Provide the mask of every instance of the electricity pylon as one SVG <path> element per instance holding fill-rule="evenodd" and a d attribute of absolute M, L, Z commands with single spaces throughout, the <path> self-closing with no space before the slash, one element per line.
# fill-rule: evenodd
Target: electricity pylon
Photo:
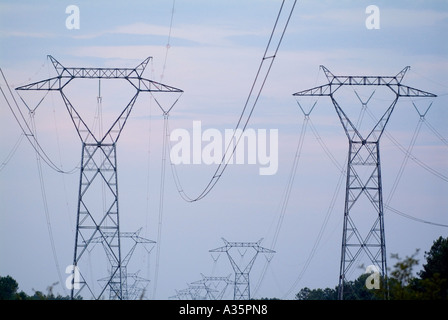
<path fill-rule="evenodd" d="M 140 271 L 135 272 L 137 273 L 129 273 L 127 274 L 128 290 L 128 299 L 131 300 L 143 300 L 146 289 L 149 284 L 150 280 L 149 280 L 138 275 Z M 129 284 L 129 279 L 133 279 L 133 282 Z"/>
<path fill-rule="evenodd" d="M 121 252 L 123 255 L 123 242 L 130 239 L 132 243 L 125 253 L 124 257 L 121 262 L 121 274 L 114 274 L 111 281 L 110 276 L 99 280 L 102 281 L 109 281 L 109 300 L 115 300 L 119 299 L 124 300 L 132 300 L 136 298 L 138 294 L 136 290 L 137 283 L 142 282 L 148 282 L 136 274 L 132 274 L 128 273 L 128 264 L 138 244 L 144 245 L 153 244 L 156 242 L 139 236 L 141 229 L 135 232 L 120 232 L 119 235 L 121 243 Z M 116 259 L 112 256 L 108 250 L 108 242 L 112 240 L 116 235 L 112 232 L 104 232 L 103 235 L 92 239 L 91 243 L 101 243 L 106 253 L 108 253 L 108 258 L 111 268 L 111 273 L 117 268 L 116 264 Z M 128 286 L 128 278 L 133 278 L 134 282 L 132 285 Z M 120 285 L 122 289 L 122 296 L 117 295 Z"/>
<path fill-rule="evenodd" d="M 188 284 L 188 288 L 181 290 L 176 290 L 176 295 L 169 298 L 172 299 L 187 300 L 221 300 L 229 284 L 233 284 L 233 282 L 229 279 L 231 275 L 230 274 L 226 277 L 209 276 L 205 276 L 201 273 L 202 279 Z"/>
<path fill-rule="evenodd" d="M 401 84 L 403 78 L 410 67 L 406 67 L 395 76 L 334 76 L 325 66 L 320 66 L 324 72 L 329 83 L 327 84 L 292 94 L 296 97 L 313 96 L 327 96 L 331 99 L 349 142 L 349 148 L 347 168 L 346 186 L 340 271 L 338 293 L 338 298 L 342 300 L 344 296 L 344 285 L 349 271 L 362 253 L 366 254 L 372 263 L 380 272 L 384 280 L 383 284 L 388 292 L 387 279 L 387 267 L 383 203 L 380 154 L 379 141 L 400 97 L 435 97 L 437 95 Z M 380 113 L 380 118 L 374 120 L 373 125 L 364 134 L 349 116 L 336 100 L 335 94 L 342 86 L 358 86 L 387 87 L 393 95 L 393 101 L 386 109 L 384 113 Z M 358 226 L 364 223 L 373 212 L 373 224 L 367 226 L 365 234 L 361 234 Z M 373 93 L 366 102 L 361 101 L 364 110 Z M 363 201 L 369 203 L 361 207 Z"/>
<path fill-rule="evenodd" d="M 86 287 L 94 299 L 100 299 L 107 288 L 113 291 L 115 296 L 119 299 L 123 299 L 123 287 L 122 260 L 120 239 L 116 146 L 117 142 L 140 92 L 161 93 L 180 93 L 184 91 L 142 77 L 144 71 L 151 58 L 150 56 L 135 68 L 93 68 L 65 67 L 50 55 L 49 57 L 58 76 L 16 88 L 16 90 L 30 90 L 59 91 L 63 101 L 74 125 L 82 144 L 81 163 L 77 210 L 75 242 L 73 264 L 75 271 L 79 272 L 80 279 L 79 283 L 72 283 L 71 297 L 74 298 L 76 289 L 78 296 Z M 126 80 L 136 91 L 132 98 L 105 133 L 96 134 L 87 124 L 88 119 L 84 119 L 65 94 L 64 89 L 75 79 L 97 79 L 101 80 L 120 79 Z M 95 293 L 93 285 L 96 279 L 88 279 L 90 252 L 95 244 L 91 240 L 97 237 L 103 238 L 105 245 L 106 255 L 113 260 L 111 273 L 107 275 L 108 279 L 99 294 Z M 100 200 L 97 190 L 98 185 L 104 188 L 103 207 L 97 205 Z"/>
<path fill-rule="evenodd" d="M 207 289 L 206 294 L 206 300 L 221 300 L 229 284 L 233 282 L 229 279 L 230 273 L 227 277 L 219 276 L 206 276 L 201 273 L 202 279 L 194 282 L 191 284 L 200 284 L 204 285 Z"/>
<path fill-rule="evenodd" d="M 249 274 L 259 253 L 268 253 L 273 254 L 275 251 L 260 246 L 262 239 L 257 242 L 229 242 L 223 238 L 221 239 L 225 242 L 225 246 L 208 251 L 211 252 L 226 252 L 235 274 L 234 287 L 234 300 L 250 300 L 250 291 Z M 243 258 L 246 252 L 245 250 L 242 255 L 238 248 L 243 248 L 247 250 L 248 248 L 253 249 L 252 256 L 247 263 L 246 261 L 237 262 L 234 256 L 237 251 Z"/>

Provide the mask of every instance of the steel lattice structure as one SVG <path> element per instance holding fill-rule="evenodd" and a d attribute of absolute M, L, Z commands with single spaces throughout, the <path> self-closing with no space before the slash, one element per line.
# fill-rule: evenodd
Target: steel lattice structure
<path fill-rule="evenodd" d="M 132 244 L 125 255 L 121 262 L 121 269 L 120 267 L 121 274 L 114 273 L 118 266 L 115 257 L 111 255 L 108 249 L 108 242 L 112 241 L 115 236 L 115 232 L 105 232 L 100 236 L 92 239 L 90 243 L 101 243 L 107 255 L 111 268 L 111 276 L 99 280 L 109 282 L 109 300 L 134 300 L 138 297 L 137 284 L 144 282 L 149 282 L 149 280 L 139 277 L 138 273 L 128 273 L 128 264 L 138 244 L 143 245 L 153 244 L 156 242 L 139 236 L 141 229 L 135 232 L 120 232 L 119 236 L 121 243 L 121 253 L 123 253 L 123 241 L 130 240 Z M 134 283 L 128 286 L 128 278 L 134 279 Z M 120 296 L 116 293 L 120 292 L 120 286 L 122 295 Z"/>
<path fill-rule="evenodd" d="M 83 289 L 87 288 L 93 298 L 98 299 L 102 297 L 107 288 L 113 291 L 113 296 L 123 300 L 123 284 L 122 259 L 120 239 L 116 145 L 126 122 L 138 97 L 141 92 L 162 93 L 180 93 L 184 91 L 141 77 L 151 57 L 147 58 L 135 68 L 89 68 L 65 67 L 51 56 L 48 56 L 56 70 L 57 76 L 16 88 L 16 90 L 32 90 L 55 91 L 59 92 L 78 134 L 82 144 L 81 163 L 77 212 L 75 242 L 73 264 L 80 272 L 80 287 L 76 294 L 79 295 Z M 67 97 L 63 90 L 75 79 L 124 79 L 136 90 L 134 95 L 109 128 L 105 134 L 96 135 Z M 95 293 L 93 289 L 93 281 L 88 281 L 85 275 L 87 271 L 79 267 L 80 263 L 86 262 L 90 248 L 95 245 L 92 239 L 102 238 L 107 257 L 111 263 L 112 269 L 107 281 L 99 294 Z M 105 210 L 99 209 L 93 205 L 95 198 L 99 198 L 92 185 L 99 183 L 105 185 Z M 75 285 L 71 291 L 71 298 L 75 296 Z"/>
<path fill-rule="evenodd" d="M 228 285 L 232 283 L 230 279 L 230 273 L 227 277 L 221 276 L 206 276 L 201 273 L 202 279 L 194 282 L 191 284 L 202 284 L 206 289 L 207 287 L 206 294 L 206 300 L 221 300 L 226 290 Z M 217 289 L 220 285 L 220 284 L 224 284 L 218 291 Z"/>
<path fill-rule="evenodd" d="M 273 254 L 275 251 L 260 246 L 262 239 L 256 242 L 230 242 L 222 238 L 225 244 L 225 246 L 210 250 L 209 252 L 226 252 L 233 269 L 235 273 L 234 290 L 234 300 L 250 300 L 250 289 L 249 274 L 259 253 L 269 253 Z M 250 248 L 254 250 L 253 255 L 249 262 L 245 263 L 238 263 L 233 256 L 235 253 L 234 248 Z"/>
<path fill-rule="evenodd" d="M 171 299 L 186 300 L 221 300 L 223 297 L 229 284 L 235 283 L 229 279 L 231 275 L 230 274 L 226 277 L 220 276 L 206 276 L 201 273 L 202 279 L 188 284 L 188 288 L 180 290 L 176 290 L 176 295 L 171 297 Z"/>
<path fill-rule="evenodd" d="M 292 94 L 296 97 L 313 96 L 326 96 L 330 97 L 349 142 L 349 148 L 347 168 L 342 244 L 338 295 L 339 299 L 344 299 L 344 284 L 347 279 L 347 272 L 354 267 L 354 263 L 363 252 L 367 255 L 373 265 L 377 267 L 384 279 L 387 293 L 387 267 L 382 186 L 381 168 L 379 143 L 385 128 L 400 97 L 437 97 L 433 94 L 401 84 L 403 78 L 410 67 L 406 67 L 395 76 L 334 76 L 325 66 L 320 66 L 324 72 L 329 83 L 327 84 Z M 394 97 L 392 102 L 370 130 L 362 134 L 357 126 L 335 99 L 335 93 L 343 86 L 360 86 L 385 87 L 391 90 Z M 366 234 L 362 234 L 358 229 L 358 224 L 372 212 L 377 216 Z M 363 212 L 361 217 L 353 215 L 354 207 L 365 198 L 370 205 L 368 212 Z M 368 103 L 361 101 L 364 107 Z"/>

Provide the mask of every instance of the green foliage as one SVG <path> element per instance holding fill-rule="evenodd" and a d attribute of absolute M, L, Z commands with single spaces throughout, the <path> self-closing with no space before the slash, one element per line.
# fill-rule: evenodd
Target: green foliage
<path fill-rule="evenodd" d="M 419 252 L 418 248 L 414 254 L 403 259 L 397 254 L 392 254 L 391 258 L 397 260 L 392 269 L 389 273 L 389 277 L 386 285 L 382 277 L 380 289 L 366 289 L 366 280 L 369 274 L 363 274 L 354 281 L 347 281 L 344 285 L 344 300 L 373 300 L 380 299 L 403 300 L 448 300 L 448 238 L 439 237 L 433 244 L 429 252 L 425 252 L 426 263 L 422 267 L 424 269 L 417 273 L 418 277 L 414 274 L 414 268 L 420 263 L 416 258 Z M 302 300 L 337 300 L 338 287 L 322 289 L 310 289 L 306 287 L 300 290 L 295 299 Z"/>
<path fill-rule="evenodd" d="M 337 290 L 328 288 L 322 289 L 309 289 L 308 287 L 304 287 L 306 288 L 301 289 L 295 298 L 298 300 L 336 300 L 337 298 Z"/>
<path fill-rule="evenodd" d="M 416 299 L 417 297 L 413 287 L 416 281 L 416 279 L 413 274 L 413 268 L 420 262 L 415 258 L 418 254 L 419 250 L 416 250 L 414 254 L 410 256 L 406 256 L 406 259 L 401 259 L 398 254 L 392 254 L 390 258 L 396 259 L 397 261 L 392 272 L 390 272 L 390 277 L 388 282 L 389 290 L 389 299 L 394 300 L 407 300 Z"/>
<path fill-rule="evenodd" d="M 14 300 L 18 287 L 18 283 L 13 278 L 8 275 L 8 276 L 4 277 L 0 277 L 0 300 Z"/>
<path fill-rule="evenodd" d="M 394 265 L 395 269 L 391 274 L 391 278 L 389 284 L 390 299 L 399 300 L 444 300 L 448 299 L 448 238 L 439 237 L 433 244 L 429 252 L 425 252 L 425 256 L 426 262 L 423 266 L 423 270 L 417 273 L 418 277 L 414 277 L 412 273 L 412 268 L 419 263 L 415 258 L 418 251 L 413 255 L 401 261 L 397 255 L 393 255 L 399 261 Z"/>
<path fill-rule="evenodd" d="M 377 290 L 371 290 L 367 289 L 366 285 L 366 281 L 370 274 L 361 274 L 357 279 L 353 281 L 349 281 L 344 284 L 344 300 L 375 300 L 382 296 L 380 295 L 376 295 Z M 337 288 L 334 290 L 337 292 Z"/>
<path fill-rule="evenodd" d="M 421 279 L 420 287 L 423 288 L 423 292 L 432 293 L 425 298 L 434 299 L 448 299 L 448 236 L 446 239 L 439 237 L 433 244 L 429 252 L 425 252 L 425 256 L 427 263 L 423 265 L 423 270 L 418 273 Z"/>
<path fill-rule="evenodd" d="M 374 291 L 367 289 L 365 284 L 367 278 L 370 274 L 363 274 L 354 281 L 347 281 L 344 285 L 344 299 L 349 300 L 375 300 L 379 298 L 375 295 Z M 338 300 L 338 286 L 333 289 L 329 288 L 321 289 L 310 289 L 306 287 L 299 291 L 295 298 L 298 300 Z"/>
<path fill-rule="evenodd" d="M 391 254 L 391 258 L 398 260 L 394 266 L 394 270 L 390 273 L 391 277 L 400 283 L 400 285 L 405 286 L 411 282 L 413 278 L 413 267 L 418 265 L 419 261 L 414 258 L 418 255 L 419 249 L 418 248 L 412 256 L 408 256 L 402 261 L 398 254 Z"/>
<path fill-rule="evenodd" d="M 448 236 L 445 240 L 440 236 L 433 244 L 429 252 L 425 252 L 425 256 L 427 263 L 423 267 L 423 271 L 419 272 L 419 276 L 423 279 L 427 279 L 433 277 L 435 274 L 439 274 L 442 278 L 448 278 Z"/>
<path fill-rule="evenodd" d="M 56 282 L 51 286 L 47 288 L 47 294 L 45 294 L 40 291 L 34 291 L 34 295 L 29 295 L 22 291 L 18 292 L 18 282 L 9 275 L 4 277 L 0 276 L 0 300 L 68 300 L 71 298 L 68 296 L 63 296 L 59 295 L 55 296 L 52 291 L 53 291 L 53 286 L 57 284 Z"/>
<path fill-rule="evenodd" d="M 370 300 L 383 299 L 387 298 L 393 300 L 448 300 L 448 238 L 439 237 L 433 244 L 429 252 L 425 252 L 426 263 L 422 267 L 424 268 L 419 272 L 417 272 L 418 277 L 415 276 L 413 269 L 419 262 L 416 258 L 419 252 L 418 248 L 415 253 L 402 259 L 398 254 L 392 254 L 391 258 L 397 260 L 389 274 L 388 286 L 384 285 L 384 279 L 380 279 L 381 283 L 380 289 L 376 290 L 372 289 L 367 289 L 366 284 L 367 278 L 370 274 L 363 274 L 354 281 L 347 281 L 344 285 L 344 299 L 349 300 Z M 47 288 L 47 294 L 35 290 L 33 295 L 28 295 L 22 291 L 18 292 L 18 283 L 9 275 L 4 277 L 0 276 L 0 300 L 66 300 L 71 298 L 69 296 L 53 295 L 52 288 L 56 283 Z M 305 287 L 298 292 L 295 297 L 298 300 L 337 300 L 338 296 L 338 287 L 321 289 L 312 289 Z M 271 298 L 273 301 L 277 298 Z"/>

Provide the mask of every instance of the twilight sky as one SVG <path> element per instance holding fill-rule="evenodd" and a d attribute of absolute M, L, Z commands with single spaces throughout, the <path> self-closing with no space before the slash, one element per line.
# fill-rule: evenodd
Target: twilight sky
<path fill-rule="evenodd" d="M 251 293 L 253 298 L 272 297 L 291 299 L 302 287 L 319 288 L 337 286 L 339 273 L 345 182 L 340 169 L 346 166 L 347 140 L 330 99 L 319 98 L 305 129 L 304 116 L 292 93 L 328 83 L 319 66 L 323 65 L 336 75 L 394 75 L 407 66 L 411 67 L 401 83 L 439 95 L 434 99 L 400 99 L 381 142 L 381 154 L 384 197 L 392 208 L 420 220 L 413 220 L 386 209 L 385 220 L 387 254 L 412 255 L 418 248 L 420 263 L 436 238 L 448 236 L 446 227 L 420 222 L 425 221 L 448 225 L 448 126 L 448 83 L 445 78 L 448 71 L 448 3 L 444 1 L 298 1 L 265 87 L 248 125 L 251 130 L 278 130 L 278 171 L 272 175 L 259 175 L 259 163 L 229 165 L 214 189 L 202 200 L 190 204 L 180 197 L 168 163 L 166 169 L 162 212 L 160 199 L 163 129 L 163 114 L 149 94 L 141 92 L 117 146 L 121 230 L 132 232 L 142 228 L 141 236 L 160 242 L 149 254 L 137 249 L 129 270 L 151 280 L 145 296 L 151 299 L 167 299 L 205 275 L 226 276 L 233 272 L 227 257 L 208 251 L 223 246 L 222 237 L 229 241 L 255 242 L 263 238 L 262 246 L 277 251 L 263 274 L 267 259 L 259 255 L 251 272 Z M 108 1 L 17 1 L 1 0 L 0 5 L 0 66 L 12 88 L 57 75 L 46 55 L 51 55 L 66 67 L 134 67 L 149 56 L 153 57 L 143 76 L 182 89 L 184 93 L 169 114 L 169 132 L 178 129 L 192 133 L 194 123 L 201 122 L 202 130 L 212 129 L 221 133 L 236 127 L 282 1 L 276 0 L 212 1 L 201 0 Z M 34 114 L 38 142 L 52 161 L 71 174 L 60 174 L 42 163 L 42 181 L 39 175 L 36 153 L 22 132 L 4 98 L 0 96 L 0 276 L 11 275 L 25 292 L 42 291 L 57 281 L 53 291 L 65 295 L 65 270 L 73 258 L 81 144 L 60 95 L 56 92 L 47 95 Z M 78 81 L 64 92 L 95 128 L 99 131 L 97 110 L 98 80 Z M 102 116 L 104 129 L 135 93 L 125 82 L 103 81 L 102 86 Z M 193 198 L 202 191 L 214 173 L 216 164 L 177 164 L 176 170 L 184 191 Z M 377 89 L 366 109 L 374 115 L 391 102 L 387 92 Z M 281 210 L 300 136 L 303 142 L 287 207 Z M 380 9 L 380 29 L 366 29 L 366 7 L 373 4 Z M 66 7 L 76 4 L 80 13 L 80 29 L 68 29 Z M 340 100 L 358 116 L 361 105 L 353 90 Z M 36 106 L 45 92 L 20 92 L 30 107 Z M 375 88 L 359 89 L 360 98 L 366 102 Z M 302 99 L 300 104 L 308 111 L 316 100 Z M 354 268 L 351 278 L 359 277 L 366 269 Z M 432 104 L 423 121 L 412 104 L 422 113 Z M 411 144 L 413 154 L 407 158 L 404 152 Z M 173 96 L 160 101 L 168 107 Z M 18 100 L 22 111 L 27 116 L 26 107 Z M 1 89 L 8 90 L 2 78 Z M 227 298 L 233 298 L 229 287 Z"/>

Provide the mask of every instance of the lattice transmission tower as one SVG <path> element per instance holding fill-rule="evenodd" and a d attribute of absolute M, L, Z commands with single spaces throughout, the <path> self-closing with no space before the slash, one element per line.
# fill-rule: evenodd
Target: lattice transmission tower
<path fill-rule="evenodd" d="M 148 252 L 149 250 L 145 247 L 156 242 L 140 236 L 141 228 L 135 232 L 120 232 L 119 234 L 121 247 L 121 252 L 124 257 L 121 262 L 121 275 L 113 272 L 117 269 L 116 260 L 110 253 L 108 249 L 108 243 L 115 237 L 115 233 L 111 232 L 105 232 L 100 236 L 92 239 L 91 243 L 101 243 L 107 255 L 111 267 L 110 271 L 111 275 L 98 281 L 109 281 L 109 300 L 134 300 L 141 296 L 143 288 L 138 287 L 140 284 L 149 282 L 149 280 L 138 276 L 138 271 L 135 273 L 128 273 L 128 265 L 138 245 L 144 246 L 144 249 Z M 122 296 L 117 296 L 120 286 L 121 286 Z M 132 283 L 128 283 L 128 279 L 134 279 Z M 125 242 L 130 242 L 127 247 Z"/>
<path fill-rule="evenodd" d="M 72 283 L 71 295 L 72 299 L 86 289 L 93 299 L 101 299 L 108 288 L 112 291 L 111 295 L 119 299 L 124 299 L 123 274 L 123 263 L 120 240 L 120 229 L 116 146 L 119 138 L 138 97 L 141 92 L 160 93 L 182 93 L 182 90 L 144 78 L 143 73 L 151 58 L 147 58 L 135 68 L 99 68 L 65 67 L 52 56 L 48 56 L 57 74 L 55 77 L 18 87 L 16 90 L 27 90 L 58 91 L 60 94 L 82 144 L 80 172 L 73 265 L 80 278 L 79 283 Z M 87 118 L 70 101 L 64 91 L 74 79 L 98 79 L 99 84 L 101 80 L 115 80 L 119 79 L 131 85 L 135 91 L 134 95 L 124 108 L 120 110 L 118 116 L 114 117 L 111 126 L 104 131 L 98 133 L 86 123 L 92 120 Z M 98 294 L 94 288 L 96 280 L 88 277 L 93 262 L 90 253 L 99 237 L 102 241 L 105 252 L 110 264 L 109 268 L 103 268 L 107 279 Z M 103 189 L 102 205 L 100 205 L 101 195 L 97 191 Z M 80 96 L 84 92 L 75 92 Z M 98 97 L 98 103 L 102 98 Z"/>
<path fill-rule="evenodd" d="M 294 93 L 293 96 L 298 97 L 312 96 L 314 97 L 329 96 L 332 102 L 349 142 L 348 163 L 347 162 L 345 201 L 338 295 L 339 300 L 344 298 L 344 287 L 349 271 L 354 267 L 357 260 L 361 258 L 361 254 L 366 254 L 371 263 L 378 269 L 383 279 L 383 284 L 388 292 L 387 279 L 386 246 L 380 153 L 380 139 L 400 97 L 437 97 L 433 94 L 401 84 L 403 78 L 410 67 L 406 67 L 395 76 L 334 76 L 325 66 L 321 66 L 329 83 L 314 88 Z M 344 86 L 355 87 L 372 87 L 376 90 L 366 95 L 368 99 L 364 102 L 356 90 L 355 92 L 362 105 L 361 111 L 357 107 L 356 114 L 361 115 L 356 122 L 353 115 L 348 112 L 350 101 L 345 95 L 338 96 L 346 105 L 342 108 L 335 96 Z M 372 115 L 368 126 L 361 129 L 361 125 L 365 111 L 375 91 L 382 87 L 390 96 L 391 104 L 376 108 L 380 109 L 378 117 Z M 378 99 L 383 106 L 384 99 Z"/>
<path fill-rule="evenodd" d="M 202 279 L 194 282 L 191 284 L 202 284 L 206 289 L 207 287 L 205 299 L 208 300 L 221 300 L 223 297 L 229 284 L 234 283 L 230 279 L 230 273 L 227 277 L 221 276 L 206 276 L 201 273 Z"/>
<path fill-rule="evenodd" d="M 234 287 L 234 300 L 250 300 L 250 272 L 259 253 L 273 254 L 275 251 L 260 246 L 262 239 L 256 242 L 230 242 L 222 238 L 225 244 L 225 246 L 210 250 L 209 252 L 226 252 L 235 274 Z M 251 255 L 247 260 L 241 259 L 238 259 L 238 255 L 241 258 L 246 254 L 248 249 L 251 249 Z M 245 250 L 241 253 L 240 249 Z"/>

